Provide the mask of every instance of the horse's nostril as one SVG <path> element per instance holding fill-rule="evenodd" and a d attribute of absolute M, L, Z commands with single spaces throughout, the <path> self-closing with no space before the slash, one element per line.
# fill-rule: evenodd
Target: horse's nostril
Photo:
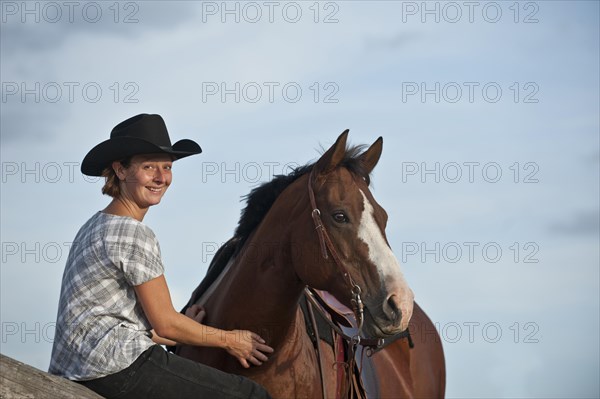
<path fill-rule="evenodd" d="M 395 324 L 399 322 L 401 318 L 401 312 L 398 299 L 396 295 L 392 294 L 387 299 L 383 306 L 385 315 L 387 316 L 388 320 Z"/>

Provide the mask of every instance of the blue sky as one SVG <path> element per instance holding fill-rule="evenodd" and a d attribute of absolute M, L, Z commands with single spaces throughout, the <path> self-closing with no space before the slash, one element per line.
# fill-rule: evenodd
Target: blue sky
<path fill-rule="evenodd" d="M 444 342 L 448 372 L 448 397 L 599 397 L 599 88 L 599 2 L 368 2 L 364 1 L 244 3 L 240 2 L 74 2 L 72 10 L 62 3 L 2 1 L 0 33 L 1 101 L 1 298 L 2 353 L 45 370 L 48 366 L 62 272 L 70 243 L 79 227 L 109 200 L 100 194 L 101 182 L 81 175 L 78 167 L 87 150 L 107 137 L 114 124 L 139 112 L 160 113 L 166 120 L 172 139 L 194 138 L 205 152 L 174 164 L 174 182 L 163 202 L 144 219 L 159 237 L 175 306 L 181 307 L 202 278 L 216 246 L 231 237 L 243 205 L 240 198 L 259 183 L 318 157 L 320 148 L 328 146 L 348 127 L 352 144 L 370 144 L 383 135 L 384 153 L 373 175 L 373 194 L 390 215 L 387 236 L 421 305 L 436 324 Z"/>

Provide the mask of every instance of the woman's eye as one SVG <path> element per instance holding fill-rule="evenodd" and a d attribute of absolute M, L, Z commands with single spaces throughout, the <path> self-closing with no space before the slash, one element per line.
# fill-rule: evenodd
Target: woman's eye
<path fill-rule="evenodd" d="M 333 216 L 334 220 L 338 223 L 346 223 L 349 221 L 346 215 L 342 212 L 337 212 L 333 214 Z"/>

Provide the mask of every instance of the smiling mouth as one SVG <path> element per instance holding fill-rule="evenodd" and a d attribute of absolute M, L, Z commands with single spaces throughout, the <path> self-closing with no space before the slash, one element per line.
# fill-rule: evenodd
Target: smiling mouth
<path fill-rule="evenodd" d="M 150 192 L 155 193 L 159 193 L 163 191 L 163 188 L 147 187 L 146 187 Z"/>

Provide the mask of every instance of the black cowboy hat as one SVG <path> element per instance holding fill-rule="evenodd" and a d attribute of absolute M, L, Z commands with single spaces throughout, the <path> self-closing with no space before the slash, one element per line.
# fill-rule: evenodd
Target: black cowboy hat
<path fill-rule="evenodd" d="M 174 160 L 201 153 L 203 149 L 195 142 L 188 139 L 181 140 L 172 145 L 168 133 L 164 120 L 159 114 L 139 114 L 124 121 L 115 126 L 111 132 L 110 139 L 95 146 L 85 157 L 81 166 L 82 173 L 91 176 L 101 176 L 103 171 L 111 162 L 124 159 L 135 155 L 155 153 L 166 153 L 173 156 Z"/>

